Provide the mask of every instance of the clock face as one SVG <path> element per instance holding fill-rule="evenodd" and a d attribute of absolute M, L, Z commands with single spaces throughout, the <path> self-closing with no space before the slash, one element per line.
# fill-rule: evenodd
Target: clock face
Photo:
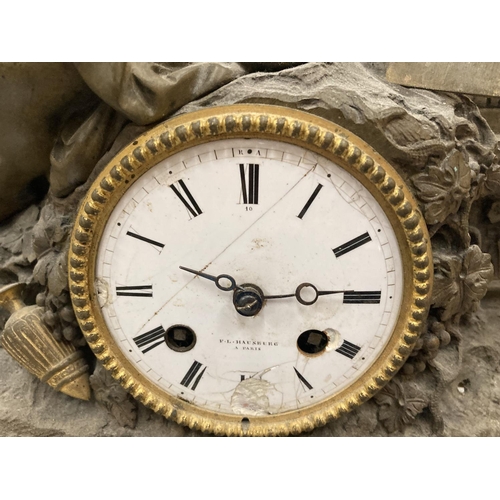
<path fill-rule="evenodd" d="M 285 435 L 319 426 L 367 400 L 397 372 L 419 336 L 428 310 L 432 269 L 428 234 L 415 202 L 399 175 L 362 141 L 330 122 L 304 113 L 270 106 L 244 105 L 206 110 L 176 118 L 151 130 L 125 149 L 103 170 L 82 203 L 72 238 L 69 276 L 74 310 L 91 349 L 121 384 L 144 404 L 184 425 L 218 434 Z"/>
<path fill-rule="evenodd" d="M 251 139 L 230 139 L 195 146 L 162 161 L 149 170 L 126 191 L 108 219 L 97 254 L 96 293 L 108 329 L 130 362 L 147 378 L 169 394 L 213 411 L 246 415 L 268 415 L 304 408 L 334 395 L 361 376 L 385 347 L 398 318 L 403 288 L 401 257 L 396 236 L 383 210 L 366 188 L 342 167 L 304 148 L 278 141 Z M 230 275 L 217 281 L 194 273 L 199 271 L 212 277 Z"/>

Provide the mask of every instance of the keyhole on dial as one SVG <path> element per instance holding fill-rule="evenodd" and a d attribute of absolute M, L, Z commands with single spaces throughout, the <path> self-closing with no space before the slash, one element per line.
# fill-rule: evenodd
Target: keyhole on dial
<path fill-rule="evenodd" d="M 329 340 L 328 336 L 325 332 L 317 330 L 308 330 L 299 335 L 297 342 L 298 350 L 307 355 L 322 353 L 326 348 L 328 344 Z"/>
<path fill-rule="evenodd" d="M 177 352 L 186 352 L 192 349 L 196 343 L 196 335 L 194 331 L 187 326 L 183 325 L 174 325 L 167 329 L 165 336 L 165 340 L 168 347 L 173 350 Z"/>

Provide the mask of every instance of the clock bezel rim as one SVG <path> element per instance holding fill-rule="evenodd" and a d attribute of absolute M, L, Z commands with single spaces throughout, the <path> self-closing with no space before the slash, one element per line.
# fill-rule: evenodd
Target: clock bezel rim
<path fill-rule="evenodd" d="M 87 341 L 97 357 L 126 390 L 147 406 L 178 423 L 207 432 L 229 435 L 280 435 L 295 434 L 312 429 L 358 406 L 371 397 L 392 378 L 405 361 L 418 337 L 427 316 L 432 286 L 432 256 L 428 232 L 416 201 L 401 177 L 393 167 L 360 138 L 334 123 L 311 114 L 284 107 L 259 104 L 241 104 L 205 109 L 179 116 L 156 125 L 120 151 L 105 167 L 89 189 L 80 206 L 71 238 L 68 269 L 71 296 L 76 315 Z M 404 277 L 411 276 L 405 282 L 398 320 L 385 347 L 380 354 L 358 379 L 337 394 L 311 406 L 263 417 L 226 414 L 204 409 L 168 394 L 135 369 L 113 340 L 106 326 L 93 290 L 97 249 L 109 216 L 125 191 L 148 170 L 165 158 L 196 145 L 222 139 L 253 137 L 282 141 L 303 147 L 332 160 L 363 184 L 381 206 L 392 226 L 400 248 Z"/>

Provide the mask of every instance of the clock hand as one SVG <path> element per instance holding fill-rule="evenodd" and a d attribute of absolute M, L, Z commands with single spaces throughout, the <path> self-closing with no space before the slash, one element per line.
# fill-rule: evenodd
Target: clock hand
<path fill-rule="evenodd" d="M 319 296 L 344 293 L 346 290 L 323 291 L 319 291 L 315 286 L 310 283 L 302 283 L 297 288 L 294 294 L 271 295 L 263 296 L 261 294 L 261 300 L 276 299 L 296 297 L 300 304 L 307 306 L 314 304 L 317 300 Z M 213 281 L 220 290 L 227 291 L 232 291 L 236 289 L 244 291 L 244 289 L 236 284 L 235 280 L 231 275 L 223 274 L 216 276 L 212 275 L 181 266 L 179 268 L 196 275 Z M 316 295 L 311 299 L 307 300 L 301 296 L 301 291 L 306 288 L 312 288 Z M 242 314 L 247 309 L 250 309 L 254 306 L 255 299 L 252 303 L 243 305 L 239 309 Z M 230 286 L 223 286 L 220 281 L 224 279 L 230 282 Z"/>
<path fill-rule="evenodd" d="M 271 295 L 263 296 L 262 298 L 266 300 L 269 299 L 275 299 L 286 298 L 295 297 L 296 295 L 294 292 L 293 294 L 275 295 Z"/>
<path fill-rule="evenodd" d="M 301 283 L 297 288 L 295 294 L 276 295 L 264 296 L 263 299 L 276 299 L 283 298 L 296 297 L 299 302 L 304 305 L 310 305 L 314 304 L 317 300 L 319 296 L 326 295 L 343 293 L 347 290 L 322 291 L 319 291 L 315 286 L 310 283 Z M 311 288 L 314 290 L 315 294 L 314 298 L 307 300 L 302 297 L 301 293 L 304 288 Z"/>
<path fill-rule="evenodd" d="M 179 268 L 186 271 L 207 279 L 213 281 L 220 290 L 227 291 L 232 291 L 236 289 L 242 289 L 236 283 L 236 282 L 232 276 L 225 274 L 220 274 L 222 275 L 215 276 L 205 273 L 188 268 L 179 265 Z M 231 284 L 228 286 L 224 286 L 221 284 L 221 280 L 228 280 Z"/>
<path fill-rule="evenodd" d="M 236 290 L 233 296 L 233 304 L 237 312 L 244 316 L 254 316 L 259 313 L 262 308 L 263 304 L 262 292 L 259 287 L 251 284 L 237 285 L 234 278 L 226 274 L 215 276 L 188 268 L 179 265 L 179 268 L 186 271 L 210 280 L 215 282 L 216 286 L 221 290 L 226 291 L 231 291 Z M 221 284 L 221 280 L 227 280 L 231 283 L 228 287 Z"/>

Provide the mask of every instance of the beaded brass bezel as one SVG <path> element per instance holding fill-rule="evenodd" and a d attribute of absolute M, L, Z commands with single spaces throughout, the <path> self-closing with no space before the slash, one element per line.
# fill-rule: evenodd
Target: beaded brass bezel
<path fill-rule="evenodd" d="M 69 253 L 69 282 L 73 306 L 81 328 L 92 351 L 116 380 L 139 401 L 160 414 L 190 428 L 221 435 L 239 436 L 243 435 L 266 436 L 297 434 L 321 426 L 358 406 L 369 399 L 393 377 L 409 355 L 422 329 L 427 316 L 432 284 L 433 268 L 429 234 L 416 201 L 395 169 L 362 140 L 334 123 L 307 113 L 282 107 L 254 104 L 210 108 L 177 117 L 154 127 L 125 148 L 109 163 L 96 180 L 82 202 L 76 218 Z M 381 354 L 360 378 L 335 396 L 309 407 L 274 415 L 249 417 L 219 413 L 201 408 L 167 394 L 135 369 L 112 339 L 101 314 L 94 291 L 95 264 L 98 245 L 109 215 L 124 193 L 142 174 L 162 160 L 180 151 L 199 144 L 229 138 L 251 138 L 255 137 L 277 140 L 301 146 L 327 158 L 344 168 L 364 185 L 382 207 L 393 227 L 401 251 L 404 278 L 403 297 L 399 317 L 391 337 Z"/>

